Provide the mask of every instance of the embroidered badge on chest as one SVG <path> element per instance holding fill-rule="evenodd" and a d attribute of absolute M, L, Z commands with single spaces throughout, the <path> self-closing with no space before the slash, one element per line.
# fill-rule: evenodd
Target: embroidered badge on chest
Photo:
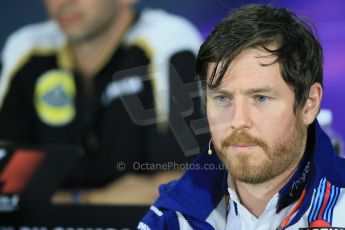
<path fill-rule="evenodd" d="M 36 111 L 38 115 L 42 122 L 48 125 L 53 126 L 62 126 L 67 124 L 73 120 L 76 114 L 75 108 L 74 101 L 76 94 L 76 89 L 72 73 L 68 71 L 62 70 L 50 70 L 41 75 L 36 82 L 34 94 L 34 103 Z"/>

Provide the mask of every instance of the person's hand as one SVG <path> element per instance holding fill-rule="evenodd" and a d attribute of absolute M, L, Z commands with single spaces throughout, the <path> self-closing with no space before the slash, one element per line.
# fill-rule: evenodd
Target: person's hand
<path fill-rule="evenodd" d="M 80 192 L 80 199 L 78 203 L 83 204 L 130 205 L 149 205 L 153 203 L 158 196 L 158 189 L 159 185 L 179 178 L 182 174 L 182 172 L 176 171 L 167 171 L 148 176 L 144 175 L 130 174 L 125 175 L 104 187 L 95 189 L 85 190 Z M 53 196 L 52 201 L 55 203 L 72 203 L 72 191 L 59 191 Z"/>

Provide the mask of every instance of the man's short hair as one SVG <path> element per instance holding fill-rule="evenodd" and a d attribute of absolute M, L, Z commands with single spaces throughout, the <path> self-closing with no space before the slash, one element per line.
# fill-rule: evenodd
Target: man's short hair
<path fill-rule="evenodd" d="M 318 40 L 314 35 L 311 28 L 303 21 L 293 13 L 283 8 L 278 8 L 266 5 L 248 5 L 232 11 L 230 15 L 216 26 L 200 48 L 197 60 L 197 73 L 204 84 L 211 88 L 216 88 L 221 82 L 232 60 L 244 50 L 250 48 L 261 47 L 273 55 L 277 57 L 276 61 L 280 64 L 281 73 L 284 80 L 293 90 L 295 95 L 295 110 L 304 106 L 308 97 L 310 87 L 317 82 L 322 85 L 323 77 L 323 60 L 322 49 Z M 215 66 L 211 73 L 210 81 L 206 81 L 208 68 L 210 63 L 215 63 Z M 268 44 L 275 44 L 277 48 L 273 49 L 268 48 Z"/>

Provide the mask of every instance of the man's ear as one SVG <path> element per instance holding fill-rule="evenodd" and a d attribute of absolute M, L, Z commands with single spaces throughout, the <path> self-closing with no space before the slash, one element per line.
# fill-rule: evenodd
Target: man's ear
<path fill-rule="evenodd" d="M 308 98 L 302 110 L 302 115 L 303 121 L 305 125 L 310 125 L 315 119 L 320 109 L 321 100 L 322 100 L 323 91 L 322 87 L 320 83 L 314 83 L 310 88 Z"/>

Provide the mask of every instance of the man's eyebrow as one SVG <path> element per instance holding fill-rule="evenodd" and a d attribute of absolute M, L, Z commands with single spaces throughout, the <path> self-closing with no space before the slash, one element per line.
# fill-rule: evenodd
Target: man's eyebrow
<path fill-rule="evenodd" d="M 245 94 L 252 95 L 250 94 L 265 93 L 270 93 L 277 94 L 277 91 L 273 88 L 269 86 L 265 87 L 261 87 L 249 89 L 245 91 Z"/>
<path fill-rule="evenodd" d="M 262 93 L 269 93 L 275 95 L 279 94 L 278 93 L 275 89 L 269 86 L 265 86 L 267 87 L 260 87 L 248 89 L 242 92 L 243 93 L 247 95 L 250 95 Z M 220 94 L 229 95 L 229 96 L 233 95 L 233 92 L 231 91 L 225 90 L 221 88 L 211 88 L 207 87 L 207 94 Z"/>
<path fill-rule="evenodd" d="M 227 91 L 220 88 L 211 88 L 207 87 L 207 93 L 210 94 L 217 94 L 217 93 L 230 95 L 233 93 L 228 91 Z"/>

